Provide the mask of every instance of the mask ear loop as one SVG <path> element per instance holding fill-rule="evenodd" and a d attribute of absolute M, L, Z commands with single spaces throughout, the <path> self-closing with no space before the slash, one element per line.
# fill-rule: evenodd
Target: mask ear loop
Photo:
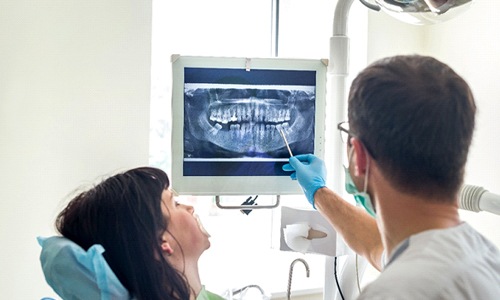
<path fill-rule="evenodd" d="M 352 161 L 352 156 L 354 151 L 354 147 L 351 147 L 350 151 L 349 149 L 348 158 L 348 162 L 347 169 L 349 169 L 351 161 Z"/>
<path fill-rule="evenodd" d="M 365 176 L 364 189 L 364 193 L 367 193 L 368 180 L 368 176 L 370 165 L 370 160 L 367 153 L 366 152 L 367 166 Z"/>

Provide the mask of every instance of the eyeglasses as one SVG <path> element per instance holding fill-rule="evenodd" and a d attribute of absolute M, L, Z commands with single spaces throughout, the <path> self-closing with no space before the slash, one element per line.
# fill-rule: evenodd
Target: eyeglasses
<path fill-rule="evenodd" d="M 349 124 L 347 121 L 343 121 L 345 122 L 338 123 L 337 128 L 340 132 L 342 142 L 346 143 L 349 147 L 352 146 L 350 141 L 353 136 L 354 138 L 354 134 L 349 130 Z M 373 151 L 364 143 L 363 144 L 364 146 L 368 152 L 372 157 L 372 158 L 376 159 L 376 158 Z"/>
<path fill-rule="evenodd" d="M 351 146 L 350 141 L 351 137 L 353 136 L 350 130 L 349 129 L 349 123 L 345 121 L 343 122 L 338 123 L 337 128 L 340 131 L 341 141 Z"/>

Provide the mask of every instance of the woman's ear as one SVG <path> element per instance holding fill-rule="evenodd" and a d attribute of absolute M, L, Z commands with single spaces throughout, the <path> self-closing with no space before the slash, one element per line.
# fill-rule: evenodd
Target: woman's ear
<path fill-rule="evenodd" d="M 170 244 L 166 241 L 162 241 L 161 244 L 161 251 L 169 256 L 173 254 L 174 252 L 174 248 L 173 250 L 171 246 L 170 248 Z"/>
<path fill-rule="evenodd" d="M 164 239 L 163 241 L 162 239 L 161 247 L 162 251 L 169 256 L 173 254 L 174 251 L 173 250 L 169 243 Z"/>
<path fill-rule="evenodd" d="M 170 244 L 169 245 L 168 239 L 169 235 L 167 231 L 165 231 L 162 236 L 161 243 L 161 248 L 163 253 L 168 255 L 168 256 L 172 255 L 174 251 Z"/>
<path fill-rule="evenodd" d="M 351 144 L 354 149 L 353 153 L 354 157 L 353 157 L 352 161 L 354 164 L 354 170 L 355 176 L 362 176 L 365 174 L 367 167 L 367 154 L 368 154 L 366 149 L 360 140 L 354 137 L 351 140 Z"/>

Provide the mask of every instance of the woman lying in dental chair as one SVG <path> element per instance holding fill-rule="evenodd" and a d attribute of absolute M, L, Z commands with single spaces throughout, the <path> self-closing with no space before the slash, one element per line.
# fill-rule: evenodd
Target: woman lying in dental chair
<path fill-rule="evenodd" d="M 91 189 L 76 196 L 58 216 L 56 222 L 56 228 L 64 237 L 38 238 L 42 246 L 41 263 L 47 282 L 64 299 L 192 299 L 203 300 L 224 299 L 205 290 L 201 283 L 198 271 L 198 260 L 202 253 L 210 247 L 209 237 L 194 213 L 193 207 L 177 203 L 169 189 L 169 177 L 159 169 L 145 167 L 130 170 L 110 177 Z"/>

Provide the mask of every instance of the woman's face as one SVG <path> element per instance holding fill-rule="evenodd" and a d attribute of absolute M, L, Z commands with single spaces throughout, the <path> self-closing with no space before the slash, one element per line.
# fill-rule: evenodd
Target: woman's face
<path fill-rule="evenodd" d="M 162 194 L 162 212 L 167 221 L 168 226 L 167 231 L 167 239 L 175 254 L 183 253 L 185 258 L 191 257 L 198 258 L 204 251 L 210 247 L 209 235 L 205 230 L 199 221 L 198 217 L 194 213 L 194 208 L 191 206 L 178 203 L 170 190 L 164 190 Z"/>

